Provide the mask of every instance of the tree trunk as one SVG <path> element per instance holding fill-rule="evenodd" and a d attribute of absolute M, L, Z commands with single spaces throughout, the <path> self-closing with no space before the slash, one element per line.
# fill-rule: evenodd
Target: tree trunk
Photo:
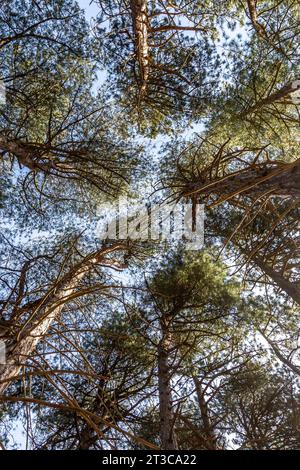
<path fill-rule="evenodd" d="M 300 87 L 300 80 L 295 80 L 295 81 L 288 83 L 278 90 L 272 93 L 268 97 L 264 98 L 259 101 L 254 105 L 250 107 L 240 114 L 241 117 L 244 117 L 259 110 L 265 106 L 271 105 L 275 103 L 282 102 L 293 93 L 297 91 Z"/>
<path fill-rule="evenodd" d="M 145 94 L 147 86 L 149 75 L 149 53 L 148 30 L 149 27 L 148 22 L 147 6 L 148 0 L 130 0 L 130 5 L 132 14 L 133 28 L 134 33 L 135 37 L 135 50 L 137 58 L 139 65 L 141 85 L 140 88 L 140 93 L 141 97 Z"/>
<path fill-rule="evenodd" d="M 55 165 L 51 165 L 51 163 L 38 163 L 33 156 L 37 156 L 37 149 L 32 145 L 28 145 L 19 141 L 14 140 L 10 140 L 0 135 L 0 149 L 5 152 L 13 154 L 16 158 L 21 166 L 24 166 L 32 171 L 39 172 L 39 171 L 48 172 Z"/>
<path fill-rule="evenodd" d="M 236 195 L 241 194 L 253 197 L 257 197 L 261 194 L 268 193 L 269 196 L 275 196 L 295 199 L 300 197 L 300 158 L 292 163 L 283 163 L 265 164 L 258 167 L 254 166 L 231 175 L 230 174 L 211 182 L 205 183 L 201 186 L 194 183 L 190 190 L 184 192 L 183 196 L 188 197 L 195 194 L 203 195 L 207 197 L 211 195 L 219 195 L 221 200 L 228 200 Z"/>
<path fill-rule="evenodd" d="M 89 450 L 99 439 L 99 435 L 95 433 L 95 430 L 90 427 L 88 423 L 84 423 L 83 429 L 81 431 L 79 436 L 79 440 L 78 449 L 81 450 Z M 96 415 L 103 418 L 107 420 L 109 418 L 107 415 L 107 411 L 103 405 L 104 397 L 104 393 L 103 393 L 105 385 L 105 378 L 100 379 L 97 391 L 97 394 L 92 412 Z M 104 427 L 103 423 L 100 419 L 98 425 L 101 432 Z"/>
<path fill-rule="evenodd" d="M 248 9 L 251 22 L 254 28 L 257 32 L 263 39 L 267 39 L 267 35 L 264 28 L 258 21 L 258 17 L 256 7 L 256 0 L 247 0 Z"/>
<path fill-rule="evenodd" d="M 170 351 L 172 344 L 172 336 L 170 330 L 171 320 L 166 317 L 161 320 L 161 327 L 162 337 L 158 347 L 158 376 L 159 398 L 160 426 L 161 449 L 166 450 L 174 450 L 178 449 L 176 435 L 174 429 L 174 415 L 172 409 L 171 375 L 170 372 L 169 359 Z"/>
<path fill-rule="evenodd" d="M 259 258 L 255 256 L 254 260 L 255 264 L 269 277 L 275 282 L 277 286 L 289 296 L 293 300 L 300 305 L 300 290 L 297 284 L 293 283 L 286 279 L 279 273 L 265 263 Z"/>
<path fill-rule="evenodd" d="M 200 382 L 197 377 L 193 377 L 193 379 L 195 386 L 197 397 L 198 402 L 201 416 L 205 435 L 205 441 L 209 450 L 216 450 L 217 446 L 216 442 L 217 440 L 210 420 L 208 407 L 202 389 Z"/>
<path fill-rule="evenodd" d="M 110 247 L 102 249 L 86 257 L 58 281 L 54 288 L 47 293 L 41 300 L 32 319 L 23 328 L 12 345 L 7 349 L 6 363 L 0 366 L 0 394 L 2 394 L 14 377 L 18 375 L 22 367 L 26 361 L 32 354 L 38 344 L 46 334 L 54 320 L 59 317 L 65 305 L 72 297 L 76 292 L 77 287 L 84 276 L 88 273 L 99 263 L 105 263 L 104 258 L 107 254 L 124 248 L 123 244 L 116 244 Z"/>
<path fill-rule="evenodd" d="M 296 375 L 300 376 L 300 367 L 299 367 L 294 364 L 287 358 L 283 355 L 277 347 L 262 331 L 263 330 L 258 329 L 259 332 L 269 344 L 276 356 L 281 362 L 293 371 Z"/>
<path fill-rule="evenodd" d="M 94 400 L 91 411 L 94 415 L 99 417 L 98 422 L 96 418 L 94 420 L 101 432 L 105 434 L 106 430 L 109 430 L 109 426 L 103 424 L 104 420 L 107 424 L 110 422 L 116 424 L 120 419 L 120 415 L 124 419 L 124 415 L 119 408 L 119 401 L 120 393 L 117 389 L 113 391 L 106 389 L 107 376 L 113 377 L 117 372 L 117 365 L 119 361 L 119 357 L 117 357 L 113 363 L 105 366 L 101 373 L 101 377 L 99 380 L 97 390 L 97 394 Z M 83 427 L 79 435 L 78 450 L 90 450 L 101 438 L 88 423 L 84 423 Z"/>

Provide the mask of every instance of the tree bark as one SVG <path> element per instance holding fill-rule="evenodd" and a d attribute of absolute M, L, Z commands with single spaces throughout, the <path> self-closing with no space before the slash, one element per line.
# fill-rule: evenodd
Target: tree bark
<path fill-rule="evenodd" d="M 130 4 L 133 24 L 133 29 L 135 37 L 135 50 L 139 66 L 141 83 L 140 92 L 141 97 L 145 94 L 149 77 L 149 52 L 148 29 L 149 28 L 148 21 L 147 7 L 148 1 L 146 0 L 130 0 Z"/>
<path fill-rule="evenodd" d="M 172 337 L 170 329 L 171 321 L 167 316 L 165 316 L 161 321 L 161 329 L 162 337 L 158 347 L 158 376 L 159 398 L 160 426 L 160 431 L 161 449 L 166 450 L 174 450 L 178 449 L 177 441 L 174 426 L 174 415 L 172 409 L 171 375 L 169 361 L 170 351 L 172 344 Z"/>
<path fill-rule="evenodd" d="M 190 190 L 186 191 L 183 195 L 187 197 L 196 194 L 208 196 L 211 195 L 219 195 L 222 200 L 227 200 L 236 195 L 241 194 L 256 197 L 260 194 L 266 193 L 270 196 L 275 196 L 291 198 L 300 198 L 300 158 L 292 163 L 283 163 L 266 164 L 259 166 L 254 165 L 245 170 L 229 175 L 201 185 L 193 184 Z"/>
<path fill-rule="evenodd" d="M 92 271 L 95 266 L 100 263 L 105 263 L 105 256 L 112 252 L 124 249 L 126 245 L 120 244 L 116 244 L 110 247 L 104 248 L 86 257 L 58 281 L 54 288 L 47 293 L 41 300 L 32 319 L 23 328 L 7 349 L 6 363 L 0 366 L 0 394 L 2 394 L 15 376 L 17 376 L 25 362 L 33 353 L 37 345 L 45 336 L 54 320 L 59 317 L 66 303 L 71 300 L 76 291 L 79 284 L 85 275 Z"/>
<path fill-rule="evenodd" d="M 256 0 L 247 0 L 248 9 L 251 22 L 254 28 L 257 32 L 263 39 L 267 39 L 267 35 L 264 28 L 258 21 L 258 17 L 256 7 Z"/>
<path fill-rule="evenodd" d="M 277 286 L 289 296 L 293 300 L 300 305 L 300 290 L 297 284 L 293 283 L 286 279 L 279 273 L 265 263 L 259 258 L 255 256 L 254 260 L 255 264 L 269 277 L 275 282 Z"/>
<path fill-rule="evenodd" d="M 47 172 L 53 167 L 50 162 L 48 164 L 42 163 L 38 163 L 33 156 L 37 156 L 37 149 L 35 149 L 31 146 L 18 141 L 8 139 L 0 135 L 0 149 L 5 152 L 13 154 L 17 159 L 20 165 L 25 167 L 33 171 L 38 172 L 40 171 Z"/>
<path fill-rule="evenodd" d="M 244 117 L 259 110 L 265 106 L 271 105 L 275 103 L 281 102 L 292 94 L 300 88 L 300 80 L 296 80 L 289 83 L 283 86 L 283 87 L 257 102 L 256 104 L 250 107 L 240 114 L 241 117 Z"/>

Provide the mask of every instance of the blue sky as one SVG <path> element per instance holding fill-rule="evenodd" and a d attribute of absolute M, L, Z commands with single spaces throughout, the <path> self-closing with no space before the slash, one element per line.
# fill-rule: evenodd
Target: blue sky
<path fill-rule="evenodd" d="M 85 9 L 86 13 L 86 17 L 89 21 L 94 17 L 96 16 L 99 10 L 98 6 L 93 2 L 92 2 L 89 0 L 77 0 L 77 1 L 81 8 Z"/>

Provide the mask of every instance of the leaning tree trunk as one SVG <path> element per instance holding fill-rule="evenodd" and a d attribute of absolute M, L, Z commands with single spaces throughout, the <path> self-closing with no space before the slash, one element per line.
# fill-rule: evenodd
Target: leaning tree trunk
<path fill-rule="evenodd" d="M 28 358 L 30 358 L 39 342 L 44 338 L 54 320 L 59 317 L 66 303 L 78 295 L 77 288 L 84 276 L 90 272 L 99 263 L 105 263 L 105 255 L 124 248 L 123 244 L 116 244 L 110 247 L 104 248 L 86 257 L 58 281 L 54 288 L 47 293 L 41 300 L 32 319 L 22 329 L 7 349 L 6 363 L 0 366 L 0 394 L 2 394 L 13 379 L 17 377 L 22 367 Z"/>
<path fill-rule="evenodd" d="M 259 23 L 258 18 L 256 7 L 256 0 L 247 0 L 248 9 L 251 22 L 254 28 L 260 36 L 264 39 L 268 38 L 267 37 L 264 27 Z"/>
<path fill-rule="evenodd" d="M 52 167 L 51 163 L 39 163 L 37 157 L 41 149 L 31 144 L 27 144 L 17 140 L 10 140 L 5 136 L 0 134 L 0 148 L 3 152 L 11 154 L 15 156 L 21 166 L 25 167 L 33 171 L 38 172 L 48 172 Z"/>
<path fill-rule="evenodd" d="M 172 337 L 170 329 L 171 321 L 168 317 L 164 317 L 161 322 L 161 329 L 162 337 L 158 347 L 158 377 L 159 399 L 160 429 L 161 449 L 166 450 L 174 450 L 178 449 L 177 441 L 174 428 L 175 424 L 174 419 L 174 414 L 172 410 L 171 374 L 170 373 L 170 362 L 169 358 L 172 345 Z"/>
<path fill-rule="evenodd" d="M 289 360 L 290 355 L 287 357 L 284 356 L 276 345 L 271 341 L 269 337 L 265 335 L 263 331 L 261 329 L 257 329 L 260 333 L 268 343 L 272 349 L 277 358 L 285 365 L 293 371 L 296 375 L 300 376 L 300 367 L 292 363 L 290 359 Z"/>
<path fill-rule="evenodd" d="M 290 97 L 292 93 L 296 92 L 300 87 L 300 83 L 299 79 L 289 83 L 285 85 L 278 90 L 270 94 L 266 97 L 261 99 L 252 106 L 248 108 L 240 114 L 240 117 L 244 117 L 252 113 L 254 113 L 266 106 L 270 106 L 271 105 L 279 102 L 283 103 Z"/>
<path fill-rule="evenodd" d="M 246 169 L 216 179 L 200 185 L 195 183 L 183 192 L 183 196 L 189 197 L 197 194 L 206 198 L 210 196 L 218 197 L 219 201 L 228 200 L 237 195 L 242 194 L 247 196 L 256 198 L 266 193 L 270 196 L 275 196 L 295 199 L 300 197 L 300 158 L 294 162 L 290 163 L 281 163 L 263 164 L 259 166 L 254 165 Z"/>
<path fill-rule="evenodd" d="M 269 277 L 274 281 L 277 286 L 289 296 L 293 300 L 300 305 L 300 290 L 297 283 L 294 283 L 286 279 L 279 273 L 275 271 L 272 267 L 265 263 L 259 258 L 255 256 L 254 260 L 255 264 Z"/>
<path fill-rule="evenodd" d="M 266 275 L 284 292 L 293 300 L 300 305 L 300 290 L 297 282 L 293 282 L 285 278 L 282 273 L 278 272 L 259 256 L 254 256 L 252 259 L 254 265 L 262 271 Z M 241 247 L 239 243 L 233 241 L 237 248 L 241 251 L 244 256 L 247 256 L 247 251 Z"/>
<path fill-rule="evenodd" d="M 290 62 L 289 54 L 283 48 L 279 39 L 280 31 L 278 32 L 272 28 L 269 28 L 269 20 L 265 21 L 266 25 L 265 27 L 259 20 L 259 15 L 257 11 L 257 0 L 247 0 L 247 4 L 249 16 L 253 27 L 259 36 L 261 38 L 269 44 L 275 51 L 281 55 Z M 269 10 L 270 16 L 272 15 L 271 10 Z M 278 5 L 283 2 L 278 2 L 277 7 Z M 277 5 L 274 5 L 275 10 Z M 263 9 L 263 11 L 269 11 Z M 269 29 L 269 31 L 267 31 L 267 27 Z"/>
<path fill-rule="evenodd" d="M 48 174 L 54 170 L 57 175 L 60 172 L 70 172 L 74 176 L 76 169 L 72 164 L 54 161 L 54 155 L 53 151 L 58 151 L 58 149 L 48 147 L 42 144 L 41 145 L 32 143 L 30 144 L 17 139 L 8 139 L 4 134 L 0 132 L 0 149 L 5 155 L 5 153 L 13 155 L 18 161 L 19 165 L 37 173 L 43 173 Z M 62 149 L 63 155 L 67 155 L 66 150 Z M 75 156 L 75 151 L 73 153 Z"/>

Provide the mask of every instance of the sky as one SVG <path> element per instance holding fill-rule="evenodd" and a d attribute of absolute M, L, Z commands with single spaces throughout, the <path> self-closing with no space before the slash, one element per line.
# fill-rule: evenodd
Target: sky
<path fill-rule="evenodd" d="M 85 9 L 86 15 L 86 19 L 87 17 L 88 21 L 91 21 L 92 18 L 96 16 L 99 10 L 98 6 L 93 2 L 92 2 L 89 0 L 77 0 L 77 1 L 79 5 L 82 9 Z"/>

